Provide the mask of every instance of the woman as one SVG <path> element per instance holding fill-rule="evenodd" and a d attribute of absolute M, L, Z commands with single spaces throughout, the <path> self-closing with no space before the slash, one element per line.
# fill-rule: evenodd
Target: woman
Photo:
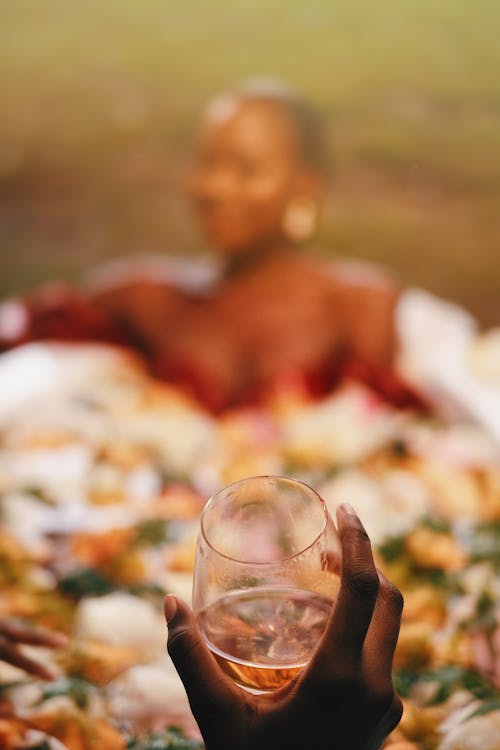
<path fill-rule="evenodd" d="M 326 150 L 320 123 L 314 111 L 283 86 L 266 82 L 246 87 L 216 98 L 207 108 L 198 133 L 194 162 L 188 182 L 190 195 L 203 231 L 217 259 L 198 280 L 188 273 L 169 273 L 167 265 L 145 268 L 129 266 L 128 272 L 95 276 L 86 291 L 94 306 L 78 330 L 85 304 L 80 300 L 81 310 L 72 326 L 80 335 L 122 341 L 144 353 L 154 373 L 189 388 L 214 411 L 244 402 L 282 381 L 299 381 L 320 394 L 329 390 L 346 366 L 374 382 L 383 379 L 385 383 L 394 352 L 393 322 L 397 291 L 391 280 L 376 272 L 362 273 L 348 265 L 336 264 L 303 249 L 314 233 L 318 208 L 326 186 Z M 43 315 L 35 309 L 32 337 L 50 336 L 53 319 L 44 330 Z M 66 323 L 60 310 L 56 320 L 64 327 L 71 316 L 66 308 Z M 56 325 L 55 336 L 65 337 Z"/>

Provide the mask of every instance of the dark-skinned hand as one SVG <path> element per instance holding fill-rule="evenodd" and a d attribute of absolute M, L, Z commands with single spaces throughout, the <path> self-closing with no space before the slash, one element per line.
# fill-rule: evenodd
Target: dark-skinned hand
<path fill-rule="evenodd" d="M 48 680 L 53 679 L 54 675 L 51 670 L 36 660 L 25 655 L 22 650 L 22 644 L 55 649 L 63 647 L 67 644 L 67 637 L 58 633 L 54 633 L 38 627 L 34 627 L 21 624 L 14 620 L 4 618 L 0 618 L 0 659 L 33 675 Z"/>
<path fill-rule="evenodd" d="M 376 570 L 369 539 L 359 518 L 350 506 L 342 504 L 337 513 L 337 523 L 342 552 L 340 589 L 324 633 L 309 663 L 292 681 L 273 693 L 254 695 L 239 688 L 222 671 L 211 654 L 197 626 L 195 617 L 186 604 L 172 596 L 165 599 L 165 614 L 168 624 L 168 650 L 185 687 L 193 714 L 198 724 L 208 750 L 359 750 L 376 750 L 398 723 L 402 714 L 402 703 L 394 689 L 391 676 L 393 656 L 398 638 L 403 602 L 400 592 Z"/>

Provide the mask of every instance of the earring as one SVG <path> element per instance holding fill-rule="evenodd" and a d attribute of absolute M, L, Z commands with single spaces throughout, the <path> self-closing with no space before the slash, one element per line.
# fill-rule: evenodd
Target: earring
<path fill-rule="evenodd" d="M 296 197 L 290 201 L 285 211 L 282 222 L 283 231 L 288 238 L 296 243 L 304 242 L 312 237 L 316 229 L 318 214 L 317 204 L 312 199 Z"/>

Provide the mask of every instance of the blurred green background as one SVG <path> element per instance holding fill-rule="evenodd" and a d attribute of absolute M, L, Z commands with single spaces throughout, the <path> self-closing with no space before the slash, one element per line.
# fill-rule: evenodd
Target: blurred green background
<path fill-rule="evenodd" d="M 176 0 L 0 0 L 0 294 L 5 295 L 55 277 L 76 278 L 81 271 L 103 259 L 138 253 L 193 253 L 203 247 L 182 197 L 182 171 L 198 113 L 211 94 L 252 75 L 270 74 L 288 80 L 321 108 L 328 122 L 335 171 L 320 241 L 337 255 L 350 255 L 389 264 L 405 284 L 420 285 L 464 303 L 488 326 L 500 320 L 500 2 L 490 0 Z"/>

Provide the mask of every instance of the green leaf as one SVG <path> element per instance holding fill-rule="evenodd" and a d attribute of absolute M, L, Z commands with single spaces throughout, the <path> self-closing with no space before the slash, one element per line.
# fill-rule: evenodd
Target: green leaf
<path fill-rule="evenodd" d="M 39 487 L 35 486 L 30 486 L 22 488 L 21 492 L 24 494 L 29 495 L 40 502 L 51 507 L 55 507 L 57 505 L 56 501 L 47 494 L 46 491 Z"/>
<path fill-rule="evenodd" d="M 144 736 L 131 738 L 127 744 L 128 750 L 202 750 L 203 744 L 195 740 L 187 738 L 182 730 L 176 727 L 172 727 L 162 732 L 151 732 Z"/>
<path fill-rule="evenodd" d="M 429 515 L 424 515 L 420 520 L 419 524 L 417 524 L 423 528 L 426 528 L 435 532 L 442 533 L 448 533 L 451 531 L 451 527 L 449 523 L 443 519 L 438 517 Z"/>
<path fill-rule="evenodd" d="M 393 678 L 395 688 L 398 694 L 403 698 L 407 698 L 410 696 L 412 689 L 419 679 L 419 675 L 416 673 L 403 670 L 399 670 L 394 673 Z"/>
<path fill-rule="evenodd" d="M 500 697 L 484 702 L 481 706 L 477 707 L 471 714 L 466 717 L 466 721 L 477 716 L 485 715 L 488 713 L 495 711 L 500 710 Z"/>
<path fill-rule="evenodd" d="M 78 568 L 60 579 L 58 583 L 58 589 L 62 594 L 78 600 L 84 596 L 101 595 L 107 594 L 116 589 L 112 582 L 95 569 L 91 568 Z"/>
<path fill-rule="evenodd" d="M 479 561 L 486 560 L 500 568 L 500 521 L 496 521 L 476 526 L 471 535 L 468 545 L 469 552 L 473 561 Z"/>
<path fill-rule="evenodd" d="M 39 704 L 53 697 L 62 696 L 69 697 L 75 704 L 79 708 L 83 710 L 87 708 L 91 695 L 97 693 L 97 688 L 89 682 L 79 677 L 64 677 L 46 685 L 44 689 Z"/>
<path fill-rule="evenodd" d="M 136 546 L 160 546 L 166 541 L 167 533 L 167 522 L 162 519 L 153 519 L 143 521 L 135 526 L 135 538 L 133 544 Z"/>
<path fill-rule="evenodd" d="M 443 702 L 454 692 L 459 689 L 465 689 L 478 699 L 485 700 L 496 698 L 499 692 L 489 681 L 476 671 L 455 665 L 446 665 L 434 670 L 419 673 L 402 670 L 396 672 L 394 676 L 394 682 L 397 692 L 404 698 L 410 697 L 412 689 L 420 682 L 429 682 L 436 683 L 436 691 L 430 704 L 435 705 Z"/>
<path fill-rule="evenodd" d="M 153 582 L 140 582 L 128 586 L 126 590 L 131 594 L 138 597 L 150 597 L 154 599 L 163 598 L 167 592 L 159 585 Z"/>
<path fill-rule="evenodd" d="M 386 539 L 378 548 L 378 550 L 386 562 L 391 562 L 397 559 L 403 555 L 405 551 L 405 536 L 394 536 Z"/>

